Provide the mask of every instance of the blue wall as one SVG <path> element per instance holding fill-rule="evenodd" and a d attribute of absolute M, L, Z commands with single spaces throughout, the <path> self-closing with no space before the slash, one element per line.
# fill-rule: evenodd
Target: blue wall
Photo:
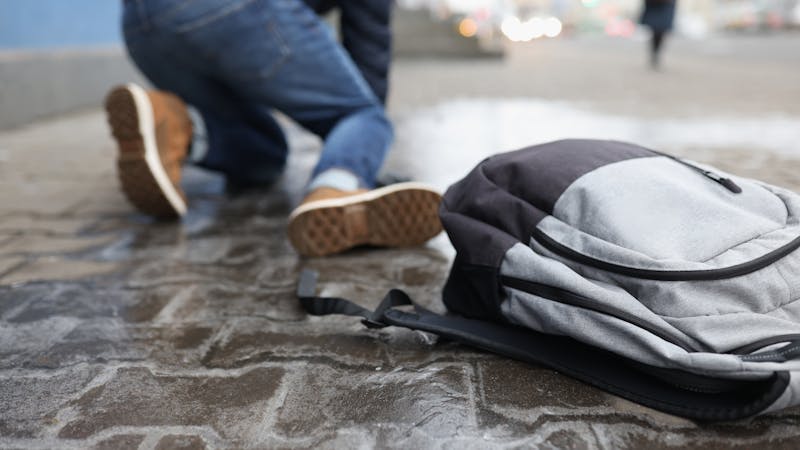
<path fill-rule="evenodd" d="M 0 49 L 33 49 L 66 48 L 115 45 L 121 43 L 121 35 L 119 27 L 119 18 L 122 0 L 0 0 Z"/>

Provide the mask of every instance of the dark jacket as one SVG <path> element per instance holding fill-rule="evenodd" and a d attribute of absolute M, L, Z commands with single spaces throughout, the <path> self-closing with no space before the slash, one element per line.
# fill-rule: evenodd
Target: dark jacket
<path fill-rule="evenodd" d="M 377 97 L 385 104 L 388 88 L 388 75 L 391 58 L 391 48 L 392 38 L 390 26 L 392 4 L 393 0 L 303 0 L 319 14 L 323 14 L 336 7 L 340 8 L 342 43 L 346 49 Z"/>
<path fill-rule="evenodd" d="M 649 27 L 656 32 L 664 32 L 672 29 L 675 14 L 676 0 L 646 0 L 643 13 L 641 18 L 640 23 Z"/>

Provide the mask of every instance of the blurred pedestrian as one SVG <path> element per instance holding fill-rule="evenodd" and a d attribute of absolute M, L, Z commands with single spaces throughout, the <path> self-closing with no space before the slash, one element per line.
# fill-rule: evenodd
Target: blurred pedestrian
<path fill-rule="evenodd" d="M 342 22 L 345 50 L 314 10 L 333 7 L 335 2 L 318 0 L 124 0 L 123 31 L 129 56 L 159 91 L 148 91 L 134 84 L 114 88 L 105 99 L 108 119 L 119 148 L 118 171 L 124 193 L 141 212 L 158 217 L 179 217 L 187 211 L 186 198 L 179 184 L 184 160 L 225 175 L 229 183 L 241 185 L 270 185 L 285 169 L 289 148 L 283 132 L 272 114 L 274 108 L 325 140 L 321 155 L 312 173 L 304 201 L 290 214 L 288 228 L 290 243 L 304 256 L 323 256 L 359 245 L 403 246 L 421 244 L 441 230 L 437 215 L 439 194 L 415 182 L 375 189 L 375 179 L 394 136 L 384 110 L 391 41 L 389 25 L 391 0 L 342 0 Z"/>
<path fill-rule="evenodd" d="M 650 44 L 650 64 L 653 69 L 658 69 L 660 66 L 661 52 L 664 40 L 668 32 L 672 29 L 675 14 L 676 0 L 645 0 L 644 7 L 640 22 L 651 29 L 652 34 Z"/>

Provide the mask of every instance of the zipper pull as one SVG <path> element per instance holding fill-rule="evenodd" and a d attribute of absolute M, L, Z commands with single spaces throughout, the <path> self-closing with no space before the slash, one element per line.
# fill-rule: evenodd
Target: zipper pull
<path fill-rule="evenodd" d="M 700 169 L 701 173 L 708 178 L 720 184 L 727 189 L 732 192 L 738 194 L 742 192 L 741 187 L 737 185 L 734 181 L 729 178 L 722 177 L 715 173 L 704 169 Z"/>
<path fill-rule="evenodd" d="M 652 150 L 650 150 L 654 153 L 671 159 L 676 162 L 685 166 L 699 173 L 709 179 L 721 185 L 731 192 L 737 194 L 741 193 L 742 191 L 741 187 L 736 184 L 733 180 L 721 176 L 711 171 L 702 168 L 672 155 Z"/>

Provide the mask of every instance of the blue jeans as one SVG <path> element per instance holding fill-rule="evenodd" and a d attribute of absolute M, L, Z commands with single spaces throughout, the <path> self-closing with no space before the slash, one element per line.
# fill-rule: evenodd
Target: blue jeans
<path fill-rule="evenodd" d="M 175 93 L 200 112 L 208 134 L 209 149 L 199 165 L 225 174 L 230 180 L 245 184 L 271 183 L 281 174 L 286 164 L 288 147 L 284 134 L 272 114 L 274 108 L 325 140 L 322 153 L 311 177 L 341 169 L 355 176 L 360 187 L 371 188 L 393 138 L 393 132 L 383 108 L 346 52 L 335 39 L 331 31 L 302 0 L 125 0 L 123 28 L 129 56 L 157 88 Z"/>

